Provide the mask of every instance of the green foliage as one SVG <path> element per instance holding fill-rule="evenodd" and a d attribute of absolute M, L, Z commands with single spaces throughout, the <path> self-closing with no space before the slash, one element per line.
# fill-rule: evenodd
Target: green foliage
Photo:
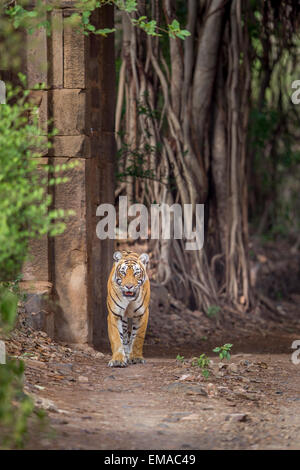
<path fill-rule="evenodd" d="M 200 356 L 193 359 L 192 362 L 192 366 L 196 366 L 200 368 L 201 368 L 202 375 L 206 378 L 208 378 L 210 374 L 208 368 L 210 364 L 210 360 L 209 359 L 205 354 L 201 354 Z"/>
<path fill-rule="evenodd" d="M 298 142 L 299 138 L 299 112 L 300 108 L 291 101 L 293 81 L 299 78 L 300 67 L 297 58 L 299 47 L 299 36 L 293 23 L 297 16 L 292 14 L 292 1 L 288 8 L 283 1 L 276 13 L 277 21 L 271 22 L 267 19 L 273 15 L 272 9 L 263 9 L 261 2 L 253 1 L 251 6 L 253 11 L 248 27 L 252 49 L 251 72 L 251 107 L 249 127 L 249 165 L 251 177 L 249 191 L 250 211 L 250 220 L 255 231 L 267 239 L 272 239 L 293 234 L 297 237 L 300 228 L 299 207 L 299 196 L 300 155 Z M 288 19 L 284 16 L 289 9 Z"/>
<path fill-rule="evenodd" d="M 60 209 L 51 209 L 52 198 L 46 191 L 48 180 L 48 174 L 54 174 L 50 179 L 50 184 L 58 184 L 67 181 L 66 177 L 56 176 L 56 174 L 75 166 L 77 162 L 72 162 L 65 165 L 43 165 L 41 157 L 41 148 L 50 146 L 45 135 L 42 135 L 38 123 L 37 108 L 30 102 L 29 91 L 20 86 L 14 89 L 7 83 L 7 104 L 0 105 L 0 338 L 4 339 L 6 335 L 14 326 L 17 313 L 17 306 L 19 298 L 17 294 L 21 268 L 27 256 L 29 240 L 47 235 L 54 236 L 62 232 L 65 227 L 64 218 L 73 212 Z M 20 446 L 26 433 L 27 421 L 33 410 L 33 401 L 22 392 L 22 382 L 24 367 L 23 361 L 8 360 L 6 364 L 0 365 L 0 415 L 1 437 L 5 436 L 2 445 L 7 446 L 15 445 Z M 25 76 L 19 75 L 21 82 L 25 86 Z M 48 138 L 52 138 L 53 132 Z"/>
<path fill-rule="evenodd" d="M 66 224 L 60 219 L 72 213 L 50 208 L 52 200 L 50 195 L 45 192 L 45 183 L 48 177 L 46 172 L 51 171 L 51 167 L 40 162 L 40 148 L 50 145 L 41 134 L 38 124 L 37 108 L 33 106 L 28 98 L 29 92 L 19 87 L 13 90 L 8 83 L 7 88 L 8 103 L 0 106 L 0 243 L 0 281 L 15 279 L 19 272 L 26 256 L 29 239 L 40 237 L 48 233 L 52 236 L 62 233 Z M 52 183 L 66 182 L 66 178 L 53 178 Z M 77 163 L 69 163 L 68 168 L 72 167 Z"/>
<path fill-rule="evenodd" d="M 43 27 L 49 30 L 50 28 L 50 24 L 47 18 L 47 12 L 52 10 L 51 6 L 41 0 L 37 0 L 36 4 L 34 9 L 27 9 L 28 1 L 22 0 L 17 2 L 11 2 L 5 10 L 7 17 L 15 29 L 22 28 L 26 29 L 31 35 L 35 29 Z"/>
<path fill-rule="evenodd" d="M 117 154 L 118 161 L 118 165 L 119 169 L 117 173 L 117 179 L 121 182 L 126 181 L 126 178 L 131 177 L 139 178 L 144 179 L 155 179 L 155 174 L 153 170 L 146 168 L 148 161 L 148 157 L 151 153 L 156 151 L 156 149 L 151 147 L 146 143 L 143 148 L 139 149 L 131 149 L 129 145 L 125 143 L 123 143 Z M 122 169 L 122 162 L 126 159 L 126 168 Z"/>
<path fill-rule="evenodd" d="M 160 115 L 160 114 L 159 110 L 155 109 L 155 110 L 150 109 L 150 107 L 144 103 L 143 103 L 139 101 L 137 103 L 137 109 L 138 115 L 143 115 L 151 119 L 155 120 L 159 119 Z M 148 96 L 147 93 L 144 93 L 145 100 Z M 150 135 L 147 130 L 147 136 L 151 136 Z"/>
<path fill-rule="evenodd" d="M 16 294 L 12 292 L 6 287 L 0 285 L 0 333 L 2 330 L 4 334 L 11 330 L 14 326 L 18 302 L 18 298 Z"/>
<path fill-rule="evenodd" d="M 184 356 L 181 356 L 179 353 L 176 358 L 176 360 L 182 363 L 184 362 Z"/>
<path fill-rule="evenodd" d="M 50 35 L 52 26 L 48 18 L 47 13 L 52 11 L 55 6 L 54 4 L 50 5 L 42 0 L 37 0 L 34 8 L 28 8 L 28 0 L 18 0 L 20 1 L 11 3 L 5 10 L 5 14 L 15 30 L 24 29 L 30 34 L 40 28 L 45 28 L 48 35 Z M 101 29 L 97 29 L 90 21 L 92 13 L 96 9 L 106 4 L 112 3 L 107 1 L 87 0 L 78 0 L 75 6 L 76 11 L 65 20 L 67 24 L 77 27 L 78 31 L 86 35 L 90 33 L 106 36 L 110 33 L 115 31 L 115 29 L 105 28 Z"/>
<path fill-rule="evenodd" d="M 113 2 L 109 2 L 111 3 L 115 3 L 115 4 L 120 10 L 125 11 L 128 13 L 136 12 L 137 10 L 137 0 L 116 0 Z"/>
<path fill-rule="evenodd" d="M 299 190 L 299 185 L 300 155 L 293 133 L 297 133 L 297 128 L 293 126 L 294 118 L 294 110 L 290 106 L 286 109 L 275 108 L 271 105 L 265 104 L 261 110 L 253 106 L 250 116 L 250 126 L 249 137 L 253 160 L 253 172 L 256 178 L 256 185 L 250 189 L 256 191 L 257 204 L 253 211 L 252 217 L 256 226 L 267 202 L 270 206 L 266 225 L 264 229 L 264 236 L 271 238 L 275 235 L 285 236 L 292 231 L 298 232 L 300 227 L 298 198 Z"/>
<path fill-rule="evenodd" d="M 278 110 L 274 109 L 268 109 L 262 111 L 254 107 L 251 109 L 250 123 L 251 121 L 250 136 L 253 148 L 257 151 L 264 148 L 271 135 L 275 132 L 276 127 L 278 124 L 279 115 Z"/>
<path fill-rule="evenodd" d="M 146 32 L 148 35 L 153 36 L 161 36 L 161 34 L 157 32 L 157 22 L 154 20 L 149 21 L 146 16 L 143 16 L 135 20 L 134 18 L 131 20 L 134 25 L 137 26 Z"/>
<path fill-rule="evenodd" d="M 86 35 L 93 34 L 105 36 L 115 31 L 115 28 L 104 28 L 98 29 L 92 24 L 91 19 L 92 13 L 97 9 L 107 5 L 115 5 L 118 9 L 127 13 L 132 23 L 143 30 L 149 35 L 154 36 L 161 36 L 161 31 L 167 34 L 172 38 L 179 38 L 183 40 L 191 34 L 186 30 L 181 30 L 178 20 L 174 20 L 171 24 L 167 25 L 167 29 L 160 28 L 155 20 L 149 20 L 145 15 L 138 18 L 134 17 L 138 9 L 137 0 L 78 0 L 75 5 L 76 11 L 70 17 L 65 19 L 66 23 L 78 28 L 78 31 Z M 47 13 L 54 9 L 55 5 L 50 5 L 42 0 L 37 0 L 34 8 L 28 8 L 28 0 L 19 0 L 8 5 L 2 12 L 10 22 L 14 29 L 26 29 L 30 34 L 41 27 L 45 28 L 48 34 L 51 35 L 51 24 L 48 19 Z"/>
<path fill-rule="evenodd" d="M 217 316 L 221 309 L 220 306 L 214 305 L 212 305 L 208 307 L 206 311 L 207 316 L 210 318 Z"/>
<path fill-rule="evenodd" d="M 23 361 L 11 359 L 6 362 L 8 363 L 0 365 L 0 423 L 1 427 L 0 442 L 0 448 L 22 447 L 24 442 L 24 438 L 27 430 L 27 421 L 33 412 L 34 408 L 34 403 L 30 397 L 23 393 L 22 389 L 23 387 L 24 365 Z"/>
<path fill-rule="evenodd" d="M 229 343 L 227 343 L 222 346 L 214 348 L 213 351 L 214 352 L 218 354 L 221 360 L 225 358 L 225 359 L 230 360 L 231 355 L 230 353 L 233 345 Z"/>
<path fill-rule="evenodd" d="M 189 31 L 181 29 L 178 20 L 174 19 L 171 24 L 167 25 L 167 28 L 163 28 L 157 25 L 156 20 L 149 20 L 146 16 L 142 16 L 137 18 L 130 16 L 132 24 L 136 26 L 145 31 L 148 35 L 153 36 L 162 36 L 162 33 L 166 33 L 169 37 L 174 38 L 178 37 L 183 40 L 190 35 Z M 113 2 L 119 9 L 129 13 L 136 13 L 138 9 L 137 0 L 116 0 Z"/>
<path fill-rule="evenodd" d="M 161 37 L 163 35 L 160 33 L 166 33 L 170 38 L 174 39 L 177 37 L 183 40 L 190 36 L 190 32 L 186 30 L 180 28 L 179 22 L 175 19 L 171 22 L 173 23 L 167 25 L 167 29 L 158 26 L 156 20 L 148 20 L 146 16 L 142 16 L 137 19 L 132 18 L 131 20 L 134 25 L 137 26 L 146 32 L 149 36 L 157 36 Z"/>
<path fill-rule="evenodd" d="M 157 177 L 156 173 L 153 168 L 149 168 L 149 163 L 152 159 L 152 156 L 161 151 L 161 146 L 159 142 L 155 147 L 146 142 L 141 146 L 134 148 L 130 144 L 126 142 L 126 136 L 121 131 L 119 134 L 121 144 L 117 154 L 117 178 L 120 182 L 124 182 L 128 177 L 132 177 L 147 180 L 156 180 L 161 182 L 167 184 L 167 181 L 163 181 Z M 160 114 L 159 110 L 152 110 L 148 105 L 146 101 L 148 96 L 144 94 L 143 102 L 139 101 L 137 103 L 137 109 L 138 115 L 142 115 L 148 118 L 145 122 L 145 126 L 143 130 L 147 137 L 151 137 L 151 133 L 148 126 L 148 120 L 158 120 Z"/>
<path fill-rule="evenodd" d="M 168 25 L 168 33 L 171 38 L 175 38 L 177 37 L 183 40 L 187 37 L 190 36 L 190 32 L 186 30 L 182 30 L 179 23 L 175 18 L 172 23 Z"/>

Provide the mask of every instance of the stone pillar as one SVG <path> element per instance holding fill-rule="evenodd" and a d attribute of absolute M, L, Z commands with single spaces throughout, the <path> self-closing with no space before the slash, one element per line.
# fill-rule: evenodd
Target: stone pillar
<path fill-rule="evenodd" d="M 33 291 L 35 286 L 47 283 L 50 301 L 46 316 L 52 316 L 53 320 L 51 328 L 46 321 L 43 328 L 57 339 L 65 342 L 92 343 L 97 346 L 106 341 L 106 284 L 112 262 L 113 241 L 99 241 L 96 235 L 96 208 L 101 203 L 114 202 L 114 164 L 115 152 L 114 129 L 115 72 L 114 65 L 114 37 L 104 38 L 97 36 L 84 36 L 69 26 L 65 20 L 72 12 L 72 1 L 63 1 L 49 16 L 53 29 L 52 37 L 47 37 L 43 28 L 27 38 L 27 72 L 29 87 L 33 88 L 36 83 L 43 82 L 47 85 L 45 91 L 31 91 L 37 100 L 42 128 L 47 131 L 47 119 L 51 118 L 58 133 L 53 140 L 53 147 L 45 156 L 53 165 L 62 164 L 76 158 L 80 165 L 61 174 L 69 177 L 68 183 L 49 188 L 53 197 L 53 207 L 73 210 L 76 215 L 68 220 L 65 232 L 60 236 L 33 242 L 31 251 L 33 255 L 24 268 L 23 284 Z M 94 13 L 92 21 L 96 28 L 109 27 L 113 24 L 113 7 L 107 6 Z"/>

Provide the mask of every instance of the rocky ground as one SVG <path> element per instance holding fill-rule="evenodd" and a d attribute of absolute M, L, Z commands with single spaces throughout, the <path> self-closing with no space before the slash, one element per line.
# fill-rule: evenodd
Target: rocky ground
<path fill-rule="evenodd" d="M 253 258 L 253 271 L 260 299 L 250 313 L 241 315 L 225 307 L 210 317 L 199 311 L 191 311 L 172 298 L 164 288 L 153 288 L 150 320 L 145 345 L 146 365 L 132 365 L 124 369 L 112 369 L 106 366 L 110 357 L 107 345 L 99 352 L 90 347 L 57 344 L 44 333 L 33 330 L 20 312 L 18 327 L 11 335 L 7 345 L 9 355 L 22 358 L 26 364 L 24 384 L 25 393 L 31 394 L 38 408 L 46 409 L 47 415 L 43 428 L 31 419 L 29 436 L 25 447 L 29 449 L 264 449 L 300 449 L 300 366 L 292 362 L 292 342 L 300 338 L 300 297 L 297 291 L 297 256 L 282 264 L 282 256 L 264 252 Z M 230 361 L 220 359 L 213 349 L 226 343 L 233 343 Z M 210 359 L 206 378 L 196 360 L 203 353 Z M 279 279 L 273 273 L 279 271 Z"/>
<path fill-rule="evenodd" d="M 220 359 L 212 350 L 213 346 L 224 344 L 225 337 L 217 337 L 213 343 L 209 339 L 194 347 L 186 346 L 176 350 L 160 345 L 145 347 L 146 365 L 131 365 L 124 369 L 112 369 L 107 367 L 109 356 L 108 351 L 98 352 L 88 347 L 79 349 L 55 344 L 46 335 L 24 328 L 22 332 L 15 333 L 9 344 L 9 353 L 23 358 L 26 364 L 25 391 L 33 397 L 37 407 L 47 410 L 47 417 L 43 427 L 32 421 L 26 448 L 31 449 L 300 449 L 300 365 L 294 365 L 291 361 L 291 345 L 296 336 L 292 334 L 268 335 L 253 335 L 249 338 L 233 338 L 233 354 L 229 361 Z M 205 352 L 212 361 L 208 368 L 209 376 L 205 379 L 194 358 Z M 176 359 L 177 353 L 181 354 L 181 360 Z"/>

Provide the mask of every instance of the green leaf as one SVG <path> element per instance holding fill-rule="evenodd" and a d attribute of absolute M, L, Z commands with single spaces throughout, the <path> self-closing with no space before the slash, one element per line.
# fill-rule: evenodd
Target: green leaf
<path fill-rule="evenodd" d="M 94 32 L 96 29 L 94 25 L 90 24 L 88 24 L 86 28 L 90 31 Z"/>
<path fill-rule="evenodd" d="M 105 29 L 101 29 L 94 31 L 95 34 L 105 36 L 105 37 L 109 34 L 115 32 L 115 28 L 110 29 L 108 28 L 103 28 Z"/>
<path fill-rule="evenodd" d="M 126 13 L 131 13 L 137 11 L 137 1 L 135 0 L 115 0 L 115 3 L 117 7 L 121 10 L 128 12 Z"/>
<path fill-rule="evenodd" d="M 38 11 L 34 10 L 30 11 L 29 10 L 26 14 L 27 16 L 33 18 L 33 17 L 37 17 L 38 15 Z"/>
<path fill-rule="evenodd" d="M 174 19 L 172 23 L 169 25 L 171 28 L 177 30 L 175 29 L 180 29 L 180 25 L 178 21 L 179 20 Z"/>

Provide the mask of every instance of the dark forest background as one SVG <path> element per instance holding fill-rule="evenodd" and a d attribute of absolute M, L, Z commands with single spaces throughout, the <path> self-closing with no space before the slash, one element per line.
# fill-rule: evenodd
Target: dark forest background
<path fill-rule="evenodd" d="M 208 311 L 212 306 L 227 303 L 242 311 L 247 311 L 255 303 L 255 293 L 250 281 L 251 258 L 256 259 L 250 244 L 256 241 L 287 239 L 292 250 L 297 250 L 299 243 L 299 105 L 292 103 L 293 83 L 299 76 L 299 13 L 297 2 L 197 0 L 182 1 L 168 0 L 146 2 L 141 0 L 138 4 L 138 15 L 152 16 L 163 29 L 175 19 L 191 33 L 184 41 L 166 35 L 151 37 L 142 30 L 134 27 L 125 13 L 116 15 L 118 94 L 116 113 L 116 127 L 119 156 L 117 195 L 127 195 L 131 201 L 149 203 L 205 203 L 205 249 L 198 252 L 186 252 L 180 240 L 151 242 L 152 259 L 157 266 L 156 279 L 168 287 L 172 294 L 190 306 Z"/>

